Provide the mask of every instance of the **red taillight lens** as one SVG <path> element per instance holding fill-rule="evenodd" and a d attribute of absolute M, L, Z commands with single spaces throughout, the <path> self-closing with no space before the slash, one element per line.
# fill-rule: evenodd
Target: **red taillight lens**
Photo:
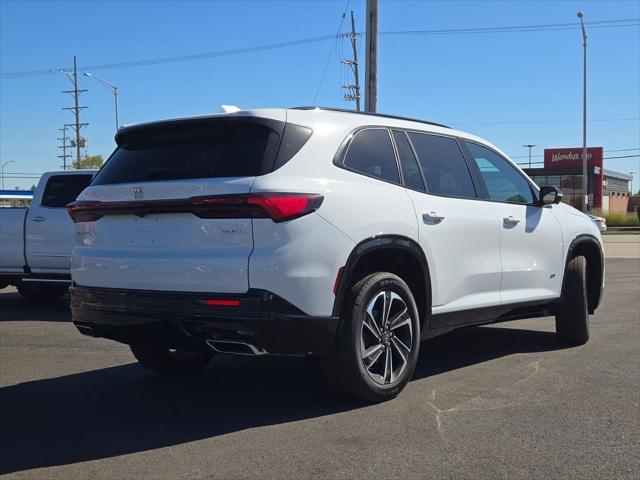
<path fill-rule="evenodd" d="M 211 306 L 239 306 L 240 302 L 238 299 L 207 299 L 206 301 L 206 305 Z"/>
<path fill-rule="evenodd" d="M 213 219 L 220 218 L 270 218 L 275 222 L 280 222 L 300 217 L 316 210 L 321 204 L 323 200 L 323 195 L 303 193 L 263 193 L 259 194 L 221 195 L 193 197 L 182 199 L 113 202 L 77 201 L 67 205 L 68 212 L 75 223 L 95 221 L 106 215 L 131 215 L 144 216 L 148 214 L 173 213 L 191 213 L 201 218 Z"/>
<path fill-rule="evenodd" d="M 308 194 L 262 194 L 258 195 L 250 195 L 247 199 L 247 204 L 262 209 L 266 214 L 270 218 L 275 222 L 280 222 L 302 216 L 317 210 L 323 199 L 322 195 Z"/>
<path fill-rule="evenodd" d="M 66 206 L 68 212 L 72 219 L 75 223 L 82 222 L 87 222 L 94 221 L 101 218 L 102 214 L 98 213 L 98 208 L 103 202 L 77 201 L 71 203 Z"/>

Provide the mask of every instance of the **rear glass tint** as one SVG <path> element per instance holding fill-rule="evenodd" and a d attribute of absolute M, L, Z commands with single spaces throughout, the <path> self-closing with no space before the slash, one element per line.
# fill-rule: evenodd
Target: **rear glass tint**
<path fill-rule="evenodd" d="M 183 121 L 137 128 L 124 132 L 118 139 L 119 146 L 102 170 L 96 175 L 93 185 L 200 178 L 257 176 L 272 171 L 280 136 L 276 128 L 282 131 L 283 123 L 274 121 L 275 129 L 259 121 L 231 119 L 208 121 Z"/>

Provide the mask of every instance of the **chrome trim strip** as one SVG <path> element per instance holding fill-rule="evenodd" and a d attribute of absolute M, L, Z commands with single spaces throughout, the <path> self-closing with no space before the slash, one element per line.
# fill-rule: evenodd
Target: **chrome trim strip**
<path fill-rule="evenodd" d="M 220 340 L 206 340 L 206 343 L 214 350 L 219 353 L 220 353 L 249 356 L 255 356 L 268 354 L 267 350 L 260 349 L 253 345 L 245 342 L 236 341 Z M 229 344 L 240 345 L 248 348 L 253 353 L 245 353 L 234 351 L 228 351 L 221 347 L 225 344 Z"/>

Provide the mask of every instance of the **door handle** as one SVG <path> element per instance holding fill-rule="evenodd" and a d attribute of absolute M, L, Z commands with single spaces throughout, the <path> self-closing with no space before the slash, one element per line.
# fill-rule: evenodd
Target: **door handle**
<path fill-rule="evenodd" d="M 512 216 L 508 216 L 503 218 L 504 223 L 508 225 L 516 225 L 521 222 L 520 221 L 520 220 Z"/>
<path fill-rule="evenodd" d="M 31 220 L 34 222 L 42 222 L 46 221 L 46 218 L 41 216 L 36 216 L 38 217 L 33 217 Z"/>
<path fill-rule="evenodd" d="M 439 222 L 446 218 L 444 216 L 432 211 L 433 212 L 423 213 L 422 218 L 423 216 L 423 222 L 428 223 L 435 222 Z"/>

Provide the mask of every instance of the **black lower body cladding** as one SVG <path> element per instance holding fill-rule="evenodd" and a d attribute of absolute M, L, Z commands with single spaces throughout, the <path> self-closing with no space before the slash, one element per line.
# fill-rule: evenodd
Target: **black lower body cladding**
<path fill-rule="evenodd" d="M 209 349 L 208 341 L 247 343 L 271 354 L 288 355 L 324 354 L 331 348 L 338 325 L 338 317 L 312 317 L 305 314 L 281 298 L 267 291 L 251 289 L 246 294 L 217 294 L 130 290 L 84 287 L 74 285 L 71 290 L 71 305 L 74 323 L 80 332 L 86 335 L 110 339 L 132 345 L 153 345 L 176 349 L 199 350 Z"/>

